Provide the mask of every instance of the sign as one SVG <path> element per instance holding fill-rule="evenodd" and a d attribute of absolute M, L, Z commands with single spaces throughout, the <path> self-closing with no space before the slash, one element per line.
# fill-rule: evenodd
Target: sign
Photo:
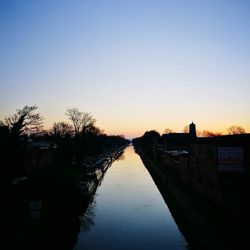
<path fill-rule="evenodd" d="M 242 172 L 244 171 L 243 162 L 243 147 L 218 147 L 218 171 L 221 172 Z"/>

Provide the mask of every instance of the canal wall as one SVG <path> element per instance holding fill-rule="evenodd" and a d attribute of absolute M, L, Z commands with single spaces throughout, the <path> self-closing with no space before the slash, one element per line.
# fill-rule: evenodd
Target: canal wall
<path fill-rule="evenodd" d="M 101 182 L 107 170 L 123 151 L 127 145 L 109 151 L 92 161 L 90 167 L 82 166 L 72 166 L 71 168 L 59 169 L 53 167 L 40 170 L 10 186 L 8 190 L 3 190 L 5 195 L 2 195 L 2 205 L 3 211 L 1 219 L 2 227 L 4 231 L 0 240 L 0 249 L 23 249 L 27 250 L 40 249 L 64 249 L 71 250 L 75 244 L 80 227 L 80 223 L 79 216 L 83 214 L 91 201 L 96 189 Z M 89 173 L 87 180 L 90 182 L 94 181 L 94 188 L 87 189 L 88 195 L 84 195 L 81 189 L 78 185 Z M 93 171 L 100 170 L 100 175 L 92 175 Z"/>
<path fill-rule="evenodd" d="M 84 214 L 91 201 L 95 193 L 97 188 L 100 184 L 107 170 L 112 164 L 123 152 L 127 145 L 125 145 L 120 147 L 106 153 L 106 154 L 102 155 L 88 165 L 84 164 L 82 168 L 82 173 L 77 176 L 77 185 L 80 190 L 81 190 L 82 198 L 82 211 L 81 215 Z"/>
<path fill-rule="evenodd" d="M 239 225 L 235 227 L 234 224 L 230 218 L 225 218 L 218 207 L 216 207 L 205 200 L 194 192 L 186 189 L 179 180 L 169 173 L 163 170 L 160 163 L 147 156 L 141 151 L 137 149 L 136 151 L 140 156 L 145 166 L 148 170 L 154 180 L 170 210 L 179 228 L 182 232 L 184 236 L 189 243 L 190 249 L 221 249 L 228 249 L 226 250 L 235 249 L 244 249 L 243 247 L 246 242 L 245 232 L 241 233 L 242 231 Z"/>

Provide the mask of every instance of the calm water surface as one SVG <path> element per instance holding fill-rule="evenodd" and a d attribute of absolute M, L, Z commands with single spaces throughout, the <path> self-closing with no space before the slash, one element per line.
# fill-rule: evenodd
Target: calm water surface
<path fill-rule="evenodd" d="M 150 249 L 154 250 L 165 249 L 173 250 L 180 249 L 188 249 L 186 241 L 180 232 L 171 215 L 168 208 L 150 175 L 144 166 L 139 156 L 134 151 L 131 146 L 125 150 L 122 159 L 114 162 L 107 172 L 101 184 L 98 188 L 96 194 L 83 219 L 83 224 L 74 250 L 87 249 L 144 249 Z"/>

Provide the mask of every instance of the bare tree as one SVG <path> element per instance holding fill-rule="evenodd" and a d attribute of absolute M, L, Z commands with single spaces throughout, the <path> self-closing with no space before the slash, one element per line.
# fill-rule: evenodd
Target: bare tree
<path fill-rule="evenodd" d="M 35 113 L 36 109 L 39 108 L 35 105 L 31 106 L 26 105 L 21 109 L 17 109 L 15 114 L 9 116 L 5 118 L 5 125 L 9 126 L 10 131 L 13 136 L 19 136 L 23 134 L 29 134 L 40 131 L 42 129 L 43 123 L 43 119 L 44 119 L 40 113 Z"/>
<path fill-rule="evenodd" d="M 174 131 L 172 129 L 168 128 L 167 127 L 164 131 L 164 134 L 174 133 Z"/>
<path fill-rule="evenodd" d="M 92 125 L 88 126 L 88 127 L 86 132 L 93 133 L 91 134 L 99 135 L 104 134 L 104 130 L 102 130 L 99 128 L 93 125 Z"/>
<path fill-rule="evenodd" d="M 82 112 L 81 112 L 76 108 L 68 108 L 66 114 L 73 124 L 74 128 L 75 135 L 76 133 L 77 135 L 80 131 L 82 119 L 81 120 L 82 116 Z"/>
<path fill-rule="evenodd" d="M 90 113 L 87 113 L 83 112 L 82 115 L 82 127 L 81 132 L 84 133 L 88 132 L 90 130 L 94 128 L 92 127 L 96 127 L 94 125 L 96 121 L 96 119 L 94 119 Z"/>
<path fill-rule="evenodd" d="M 189 133 L 189 125 L 185 125 L 184 129 L 183 127 L 183 132 L 185 133 Z"/>
<path fill-rule="evenodd" d="M 94 126 L 94 125 L 96 121 L 92 116 L 90 113 L 82 112 L 81 112 L 76 108 L 68 108 L 66 114 L 73 124 L 74 128 L 75 135 L 79 134 L 80 132 L 85 133 L 87 132 L 90 127 Z"/>
<path fill-rule="evenodd" d="M 203 138 L 204 137 L 213 137 L 222 136 L 222 133 L 218 132 L 212 132 L 207 130 L 203 130 L 201 134 Z"/>
<path fill-rule="evenodd" d="M 227 129 L 229 135 L 243 134 L 246 133 L 245 129 L 243 127 L 235 125 L 232 126 Z"/>
<path fill-rule="evenodd" d="M 63 136 L 71 135 L 73 132 L 73 127 L 69 124 L 65 122 L 56 122 L 55 124 L 54 122 L 51 132 L 54 136 L 65 137 Z"/>

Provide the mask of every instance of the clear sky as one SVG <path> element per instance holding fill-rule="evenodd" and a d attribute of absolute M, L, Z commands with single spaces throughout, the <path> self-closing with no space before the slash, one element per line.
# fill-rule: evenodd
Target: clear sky
<path fill-rule="evenodd" d="M 199 130 L 223 131 L 231 125 L 241 125 L 250 133 L 250 1 L 234 0 L 171 0 L 67 0 L 0 0 L 0 119 L 26 104 L 31 105 L 36 104 L 45 118 L 45 127 L 49 128 L 56 121 L 67 120 L 65 112 L 68 107 L 76 107 L 82 111 L 91 113 L 97 120 L 97 125 L 110 134 L 123 134 L 128 137 L 141 136 L 146 130 L 157 129 L 161 134 L 166 127 L 180 132 L 185 125 L 194 120 Z"/>

